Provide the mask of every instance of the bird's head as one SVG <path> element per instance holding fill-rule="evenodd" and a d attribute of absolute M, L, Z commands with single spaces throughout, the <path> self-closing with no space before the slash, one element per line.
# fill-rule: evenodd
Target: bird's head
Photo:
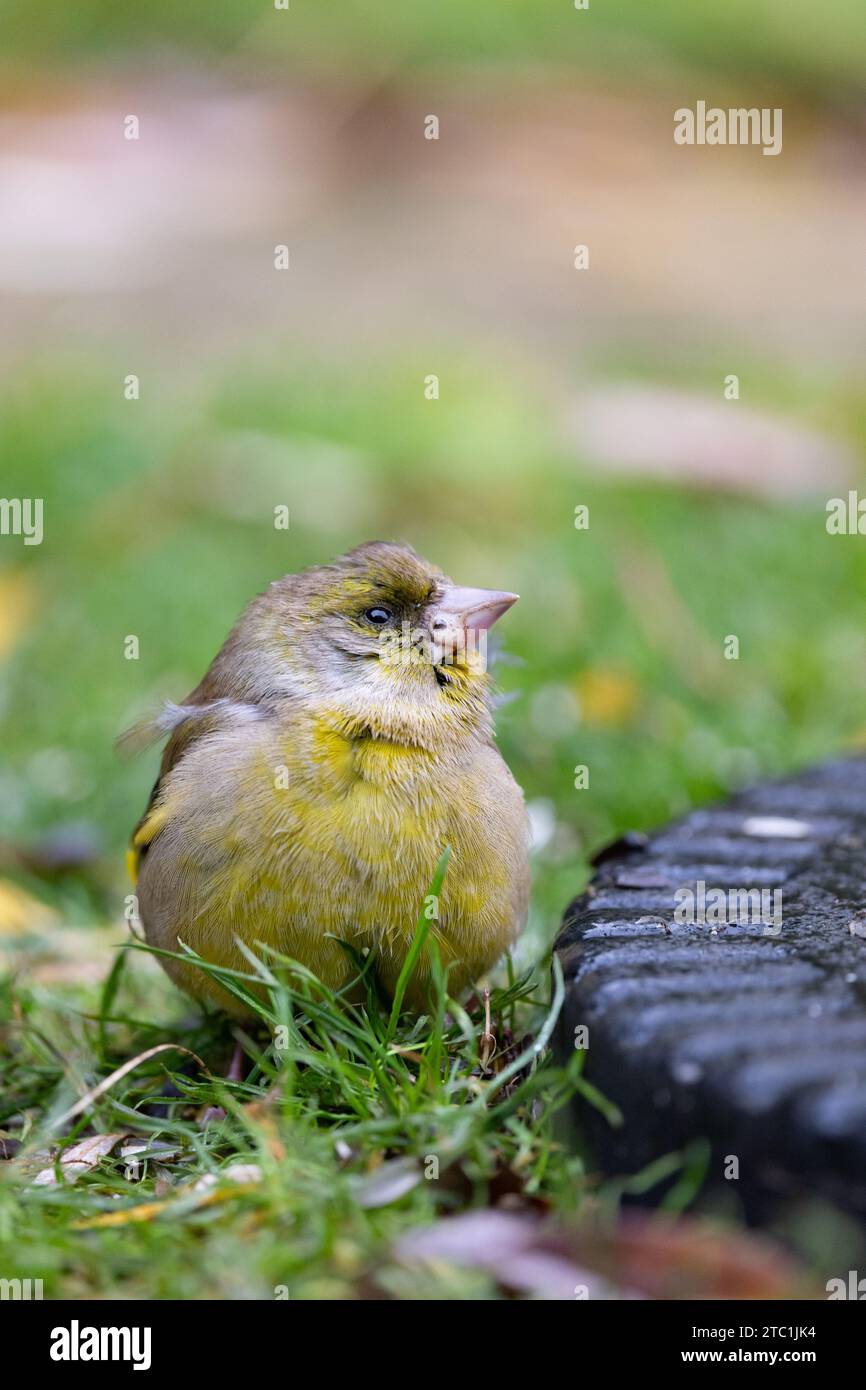
<path fill-rule="evenodd" d="M 407 546 L 374 541 L 356 548 L 331 563 L 277 581 L 258 601 L 257 622 L 267 622 L 287 684 L 349 732 L 430 748 L 449 736 L 490 730 L 487 631 L 518 598 L 509 592 L 459 586 Z"/>

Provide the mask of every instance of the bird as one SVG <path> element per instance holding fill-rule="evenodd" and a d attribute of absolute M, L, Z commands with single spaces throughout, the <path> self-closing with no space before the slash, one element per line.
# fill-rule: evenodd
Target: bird
<path fill-rule="evenodd" d="M 130 842 L 129 863 L 144 935 L 173 979 L 187 994 L 240 1018 L 249 1008 L 190 957 L 250 974 L 249 953 L 269 947 L 308 969 L 332 991 L 349 990 L 358 973 L 357 955 L 372 956 L 380 988 L 392 998 L 438 863 L 446 849 L 451 853 L 437 901 L 427 911 L 451 997 L 460 998 L 514 943 L 526 919 L 529 892 L 528 823 L 523 794 L 494 742 L 492 683 L 486 660 L 487 631 L 518 599 L 517 593 L 459 586 L 405 543 L 374 541 L 357 546 L 333 561 L 279 578 L 249 603 L 194 691 L 129 733 L 133 744 L 167 738 L 155 787 Z M 404 1005 L 420 1013 L 430 1004 L 432 962 L 424 951 L 409 982 Z"/>

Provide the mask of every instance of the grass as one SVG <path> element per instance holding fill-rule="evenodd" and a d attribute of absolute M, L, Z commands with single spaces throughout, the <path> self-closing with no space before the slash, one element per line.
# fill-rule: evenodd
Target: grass
<path fill-rule="evenodd" d="M 548 957 L 562 909 L 587 879 L 589 851 L 626 828 L 652 826 L 743 784 L 862 744 L 866 557 L 856 537 L 828 537 L 822 497 L 786 505 L 598 476 L 562 448 L 527 384 L 470 361 L 453 364 L 448 390 L 433 411 L 416 390 L 421 368 L 375 364 L 350 379 L 299 364 L 247 370 L 157 405 L 121 403 L 103 363 L 24 370 L 4 388 L 4 493 L 45 497 L 46 535 L 42 548 L 3 548 L 0 575 L 0 703 L 11 737 L 2 772 L 0 951 L 5 962 L 0 1035 L 0 1130 L 17 1155 L 0 1166 L 0 1276 L 42 1278 L 49 1297 L 294 1298 L 490 1298 L 502 1292 L 489 1270 L 408 1261 L 397 1253 L 400 1237 L 446 1215 L 507 1203 L 566 1222 L 617 1203 L 623 1183 L 596 1190 L 590 1156 L 559 1127 L 574 1093 L 605 1106 L 580 1075 L 581 1054 L 563 1071 L 543 1045 L 558 1008 Z M 146 707 L 192 688 L 245 600 L 274 577 L 378 534 L 408 539 L 462 582 L 514 588 L 524 596 L 507 620 L 509 660 L 500 666 L 499 741 L 540 826 L 529 928 L 491 993 L 492 1054 L 482 999 L 451 1001 L 440 970 L 432 1013 L 415 1020 L 368 991 L 362 1005 L 336 997 L 290 963 L 253 946 L 248 971 L 231 980 L 255 1016 L 240 1033 L 251 1067 L 242 1082 L 222 1081 L 234 1041 L 220 1017 L 196 1012 L 124 927 L 123 846 L 154 778 L 154 758 L 119 764 L 112 741 Z M 699 1148 L 665 1161 L 671 1209 L 688 1208 L 699 1193 L 705 1157 Z M 96 847 L 61 871 L 46 850 L 71 822 L 86 828 Z M 810 394 L 784 380 L 764 385 L 764 403 L 809 420 Z M 74 1181 L 62 1154 L 93 1135 L 118 1136 Z M 862 444 L 857 398 L 839 392 L 833 427 Z M 290 505 L 291 531 L 274 531 L 273 506 Z M 590 505 L 590 530 L 574 531 L 576 504 Z M 724 638 L 739 635 L 740 660 L 724 660 Z M 140 637 L 140 660 L 124 660 L 126 635 Z M 589 789 L 575 790 L 575 765 L 589 766 Z M 201 1125 L 209 1106 L 226 1116 Z"/>
<path fill-rule="evenodd" d="M 539 997 L 539 985 L 526 976 L 493 993 L 489 1003 L 495 1038 L 484 1025 L 484 1010 L 465 1008 L 447 995 L 447 984 L 423 912 L 393 1006 L 381 1002 L 368 963 L 358 962 L 367 1000 L 353 1005 L 278 953 L 249 954 L 249 973 L 199 965 L 249 1008 L 250 1025 L 235 1030 L 253 1066 L 242 1083 L 214 1077 L 197 1053 L 212 1057 L 224 1034 L 216 1018 L 185 1032 L 182 1046 L 153 1042 L 159 1030 L 114 1015 L 130 956 L 145 947 L 126 945 L 105 984 L 99 1015 L 53 1019 L 67 1035 L 64 1049 L 32 1016 L 25 993 L 12 1037 L 15 1059 L 3 1088 L 13 1106 L 23 1094 L 44 1103 L 23 1124 L 14 1178 L 0 1186 L 1 1268 L 44 1281 L 46 1296 L 257 1297 L 456 1296 L 490 1296 L 492 1279 L 444 1270 L 409 1269 L 388 1254 L 398 1234 L 472 1202 L 485 1204 L 495 1186 L 510 1182 L 528 1197 L 566 1209 L 576 1206 L 583 1163 L 551 1140 L 550 1119 L 582 1085 L 580 1052 L 566 1070 L 552 1066 L 546 1047 L 563 996 L 560 977 L 552 1002 Z M 427 1017 L 400 1017 L 399 998 L 423 949 L 433 953 L 434 1005 Z M 96 1165 L 75 1170 L 68 1165 L 83 1132 L 115 1136 Z M 70 1084 L 90 1089 L 64 1110 Z M 124 1133 L 140 1141 L 133 1159 L 124 1149 Z M 199 1121 L 211 1106 L 222 1114 L 202 1128 Z M 77 1036 L 71 1066 L 68 1029 Z M 441 885 L 445 856 L 430 891 Z M 541 1013 L 532 1033 L 520 1032 Z"/>
<path fill-rule="evenodd" d="M 638 0 L 620 0 L 616 6 L 595 5 L 578 14 L 571 0 L 515 0 L 506 8 L 494 0 L 476 0 L 472 7 L 442 0 L 425 0 L 397 10 L 386 0 L 340 0 L 326 11 L 306 0 L 291 0 L 291 9 L 278 12 L 257 0 L 193 0 L 181 9 L 166 0 L 153 0 L 146 11 L 119 7 L 106 0 L 82 0 L 74 7 L 53 6 L 40 26 L 33 26 L 24 0 L 5 0 L 4 15 L 6 62 L 92 62 L 107 59 L 122 68 L 175 49 L 189 61 L 224 63 L 227 59 L 279 73 L 356 77 L 358 71 L 431 70 L 458 63 L 494 67 L 536 62 L 581 72 L 598 70 L 614 80 L 645 80 L 648 68 L 693 68 L 708 80 L 762 83 L 838 103 L 848 96 L 856 108 L 866 56 L 866 25 L 856 0 L 826 0 L 819 12 L 808 0 L 765 0 L 758 14 L 748 0 L 730 0 L 722 6 L 694 7 L 681 0 L 657 0 L 651 7 Z"/>

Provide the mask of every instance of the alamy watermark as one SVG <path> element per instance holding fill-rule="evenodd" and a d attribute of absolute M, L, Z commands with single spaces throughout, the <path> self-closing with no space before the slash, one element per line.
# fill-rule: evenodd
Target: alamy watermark
<path fill-rule="evenodd" d="M 24 1279 L 16 1278 L 0 1278 L 0 1301 L 38 1301 L 43 1299 L 43 1282 L 41 1278 L 32 1279 L 28 1277 Z"/>
<path fill-rule="evenodd" d="M 776 156 L 782 151 L 782 108 L 708 108 L 705 101 L 699 99 L 695 109 L 680 108 L 674 112 L 674 142 L 680 145 L 761 145 L 763 156 Z"/>
<path fill-rule="evenodd" d="M 697 880 L 694 887 L 684 886 L 676 890 L 674 920 L 677 924 L 720 926 L 746 924 L 764 925 L 764 935 L 780 935 L 782 924 L 782 889 L 754 888 L 708 889 L 705 880 Z"/>
<path fill-rule="evenodd" d="M 847 1278 L 835 1277 L 828 1280 L 825 1285 L 828 1301 L 841 1300 L 862 1301 L 866 1300 L 866 1278 L 861 1278 L 857 1270 L 848 1270 Z"/>
<path fill-rule="evenodd" d="M 24 545 L 41 545 L 43 538 L 43 498 L 0 498 L 0 535 L 5 536 L 13 535 L 23 537 Z"/>
<path fill-rule="evenodd" d="M 54 1361 L 118 1361 L 131 1362 L 134 1371 L 150 1369 L 152 1330 L 149 1326 L 83 1326 L 74 1318 L 69 1326 L 56 1326 L 51 1333 L 50 1358 Z"/>
<path fill-rule="evenodd" d="M 826 504 L 826 520 L 825 525 L 827 533 L 831 535 L 866 535 L 866 498 L 861 499 L 856 490 L 849 490 L 846 498 L 830 498 Z"/>

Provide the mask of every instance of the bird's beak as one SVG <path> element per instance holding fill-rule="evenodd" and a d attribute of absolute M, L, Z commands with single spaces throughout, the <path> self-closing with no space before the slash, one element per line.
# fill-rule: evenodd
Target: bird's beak
<path fill-rule="evenodd" d="M 429 620 L 432 636 L 438 644 L 447 645 L 455 641 L 465 642 L 470 634 L 486 631 L 517 601 L 519 596 L 511 592 L 447 585 L 430 611 Z"/>

